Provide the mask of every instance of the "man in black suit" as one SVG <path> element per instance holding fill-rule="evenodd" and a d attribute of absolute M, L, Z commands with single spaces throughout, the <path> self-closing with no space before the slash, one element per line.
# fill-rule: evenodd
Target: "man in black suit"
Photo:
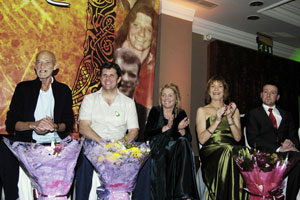
<path fill-rule="evenodd" d="M 297 129 L 294 124 L 294 122 L 290 113 L 280 108 L 276 107 L 275 103 L 279 100 L 280 96 L 277 85 L 272 84 L 265 84 L 260 94 L 263 104 L 259 107 L 252 110 L 246 115 L 246 125 L 247 139 L 250 146 L 257 149 L 268 152 L 279 152 L 284 153 L 289 152 L 289 157 L 300 157 L 299 150 L 298 152 L 299 144 L 299 139 L 297 133 Z M 289 174 L 286 194 L 287 200 L 292 199 L 296 199 L 300 186 L 300 166 L 298 163 L 291 171 Z"/>

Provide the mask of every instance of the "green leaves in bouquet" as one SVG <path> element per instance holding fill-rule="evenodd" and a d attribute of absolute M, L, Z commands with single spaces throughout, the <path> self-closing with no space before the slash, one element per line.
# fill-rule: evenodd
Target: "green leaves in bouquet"
<path fill-rule="evenodd" d="M 254 167 L 254 163 L 256 161 L 253 159 L 253 155 L 251 154 L 249 149 L 247 148 L 241 148 L 237 153 L 233 154 L 233 158 L 234 158 L 236 163 L 242 171 L 252 171 Z"/>
<path fill-rule="evenodd" d="M 138 145 L 135 145 L 131 142 L 128 140 L 127 136 L 124 137 L 125 141 L 125 148 L 128 149 L 133 148 L 131 147 L 135 147 Z"/>
<path fill-rule="evenodd" d="M 272 153 L 262 152 L 258 150 L 254 150 L 246 148 L 241 148 L 243 149 L 239 149 L 239 151 L 233 155 L 234 158 L 236 163 L 242 171 L 252 171 L 256 162 L 257 165 L 260 169 L 261 170 L 265 172 L 269 172 L 277 166 L 275 165 L 280 165 L 284 163 L 287 158 L 287 156 L 280 155 L 276 153 Z"/>
<path fill-rule="evenodd" d="M 266 172 L 272 171 L 272 169 L 276 166 L 278 162 L 284 162 L 284 160 L 283 156 L 280 156 L 276 153 L 268 153 L 262 152 L 256 151 L 258 152 L 254 152 L 258 167 L 263 171 Z"/>

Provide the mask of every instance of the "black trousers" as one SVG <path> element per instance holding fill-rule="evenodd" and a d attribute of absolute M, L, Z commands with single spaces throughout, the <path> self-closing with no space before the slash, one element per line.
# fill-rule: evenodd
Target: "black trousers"
<path fill-rule="evenodd" d="M 290 162 L 295 162 L 294 165 L 288 173 L 287 175 L 288 177 L 287 187 L 286 194 L 286 200 L 296 200 L 297 196 L 300 186 L 300 153 L 298 152 L 288 152 L 288 155 L 290 159 Z M 284 153 L 285 155 L 287 154 L 285 153 Z"/>
<path fill-rule="evenodd" d="M 4 190 L 5 198 L 5 200 L 16 200 L 18 197 L 18 188 L 19 168 L 19 163 L 15 156 L 13 154 L 8 148 L 2 140 L 2 138 L 1 137 L 0 148 L 0 181 Z"/>

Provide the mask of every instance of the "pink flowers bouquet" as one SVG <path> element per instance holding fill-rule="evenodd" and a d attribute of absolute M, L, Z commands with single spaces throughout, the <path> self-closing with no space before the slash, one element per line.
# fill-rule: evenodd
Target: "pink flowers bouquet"
<path fill-rule="evenodd" d="M 97 188 L 97 192 L 98 200 L 129 200 L 129 193 L 132 192 L 135 186 L 137 175 L 141 166 L 148 157 L 150 152 L 150 148 L 148 144 L 143 143 L 139 145 L 133 144 L 124 143 L 115 141 L 115 142 L 108 141 L 99 143 L 90 140 L 86 140 L 84 146 L 85 154 L 95 168 L 98 174 L 101 181 L 101 186 Z"/>
<path fill-rule="evenodd" d="M 287 169 L 291 167 L 287 157 L 283 157 L 275 153 L 267 153 L 256 151 L 251 152 L 248 148 L 244 149 L 240 149 L 237 155 L 234 155 L 235 161 L 239 168 L 247 187 L 246 191 L 247 190 L 250 194 L 250 200 L 269 199 L 284 200 L 283 189 L 284 183 L 283 179 L 287 171 Z"/>
<path fill-rule="evenodd" d="M 36 195 L 39 200 L 49 199 L 58 200 L 62 200 L 67 199 L 67 194 L 72 184 L 74 176 L 74 170 L 77 160 L 80 151 L 84 140 L 79 140 L 71 139 L 71 137 L 67 137 L 58 144 L 45 145 L 36 143 L 18 142 L 19 141 L 12 142 L 5 138 L 4 137 L 4 141 L 9 148 L 16 156 L 25 170 L 29 177 L 33 186 L 36 190 Z"/>

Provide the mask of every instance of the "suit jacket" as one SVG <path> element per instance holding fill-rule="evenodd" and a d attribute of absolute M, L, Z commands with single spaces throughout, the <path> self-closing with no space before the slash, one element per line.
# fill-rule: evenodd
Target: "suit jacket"
<path fill-rule="evenodd" d="M 290 139 L 294 143 L 296 148 L 300 147 L 299 146 L 299 141 L 297 132 L 297 128 L 295 127 L 294 122 L 290 113 L 282 109 L 276 108 L 279 110 L 282 120 L 278 128 L 275 129 L 271 120 L 266 112 L 262 106 L 254 109 L 249 112 L 246 116 L 246 130 L 247 138 L 249 145 L 253 148 L 260 149 L 264 151 L 270 152 L 274 152 L 280 147 L 282 142 L 286 139 Z M 276 140 L 278 136 L 279 141 Z"/>
<path fill-rule="evenodd" d="M 139 132 L 138 137 L 136 141 L 139 142 L 145 142 L 144 134 L 145 126 L 149 110 L 149 109 L 141 104 L 139 104 L 139 103 L 135 101 L 135 103 L 137 111 L 139 127 Z"/>
<path fill-rule="evenodd" d="M 25 81 L 18 84 L 13 95 L 9 109 L 7 113 L 7 118 L 5 123 L 7 132 L 15 135 L 12 139 L 22 141 L 29 142 L 33 141 L 32 136 L 32 130 L 24 131 L 15 131 L 15 124 L 19 121 L 28 122 L 35 121 L 34 114 L 37 103 L 38 98 L 41 87 L 41 82 L 38 78 L 30 81 Z M 73 126 L 74 118 L 72 107 L 72 96 L 71 91 L 68 86 L 62 83 L 58 82 L 53 78 L 52 89 L 55 103 L 54 108 L 54 123 L 65 123 L 66 127 L 65 132 L 57 132 L 61 139 L 62 138 L 66 137 L 69 132 L 72 131 Z"/>

